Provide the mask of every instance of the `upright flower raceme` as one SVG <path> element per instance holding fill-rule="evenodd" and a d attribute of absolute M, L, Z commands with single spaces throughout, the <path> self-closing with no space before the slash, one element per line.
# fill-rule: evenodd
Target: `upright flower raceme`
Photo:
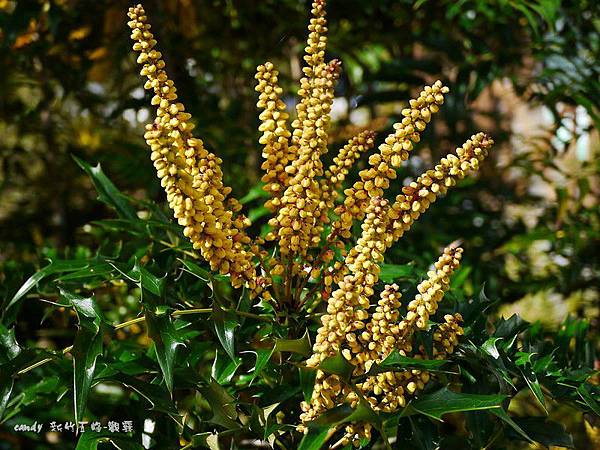
<path fill-rule="evenodd" d="M 258 97 L 264 190 L 270 195 L 264 206 L 273 213 L 265 239 L 250 237 L 245 230 L 251 225 L 228 187 L 224 186 L 220 158 L 207 150 L 201 140 L 193 136 L 191 118 L 178 98 L 141 5 L 129 9 L 131 34 L 146 81 L 145 88 L 154 92 L 151 102 L 156 108 L 156 119 L 146 127 L 145 138 L 151 150 L 151 157 L 176 219 L 184 227 L 183 233 L 214 271 L 230 276 L 233 287 L 247 286 L 252 294 L 278 307 L 312 311 L 324 299 L 326 305 L 307 366 L 317 371 L 312 398 L 302 404 L 300 431 L 325 411 L 348 401 L 353 407 L 364 401 L 375 411 L 393 412 L 403 407 L 426 386 L 432 375 L 424 370 L 379 371 L 373 369 L 393 353 L 418 359 L 447 358 L 452 354 L 463 331 L 460 314 L 449 314 L 434 321 L 438 306 L 450 284 L 449 279 L 460 263 L 463 250 L 456 243 L 448 246 L 417 288 L 418 294 L 403 308 L 400 287 L 395 284 L 380 286 L 380 267 L 386 252 L 436 200 L 470 172 L 477 170 L 494 142 L 484 132 L 473 135 L 467 142 L 402 188 L 402 192 L 393 199 L 385 199 L 385 191 L 397 177 L 396 170 L 407 159 L 428 123 L 444 102 L 444 95 L 450 91 L 439 80 L 423 89 L 415 99 L 410 100 L 394 130 L 368 158 L 368 167 L 359 172 L 360 179 L 344 189 L 351 166 L 374 147 L 375 133 L 364 130 L 344 144 L 326 168 L 322 160 L 328 150 L 330 117 L 336 80 L 340 77 L 341 63 L 337 60 L 326 61 L 327 25 L 324 0 L 314 0 L 295 115 L 292 121 L 285 105 L 278 71 L 271 61 L 258 66 L 255 78 Z M 347 424 L 340 434 L 339 444 L 357 443 L 370 437 L 371 424 L 359 422 Z M 320 368 L 327 358 L 343 357 L 351 367 L 352 383 Z M 432 353 L 415 343 L 418 332 L 432 332 Z M 347 243 L 354 221 L 361 221 L 360 235 L 352 246 Z"/>
<path fill-rule="evenodd" d="M 212 270 L 231 275 L 232 284 L 239 287 L 243 282 L 254 289 L 256 274 L 252 253 L 247 248 L 251 241 L 244 231 L 248 220 L 237 215 L 238 203 L 233 201 L 234 211 L 225 207 L 231 188 L 223 186 L 221 165 L 222 160 L 205 149 L 202 141 L 192 136 L 193 125 L 190 121 L 191 116 L 179 101 L 174 84 L 165 71 L 165 63 L 160 52 L 155 49 L 156 43 L 143 8 L 139 5 L 129 10 L 131 37 L 134 41 L 134 49 L 140 53 L 137 60 L 143 67 L 140 74 L 147 77 L 145 88 L 153 91 L 152 104 L 156 106 L 156 119 L 146 127 L 145 138 L 152 152 L 151 157 L 162 185 L 167 194 L 167 199 L 180 225 L 184 226 L 184 235 L 188 237 L 194 246 L 210 264 Z"/>

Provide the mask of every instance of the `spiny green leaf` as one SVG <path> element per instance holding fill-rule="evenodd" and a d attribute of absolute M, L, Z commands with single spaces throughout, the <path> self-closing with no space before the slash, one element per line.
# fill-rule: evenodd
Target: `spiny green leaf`
<path fill-rule="evenodd" d="M 215 351 L 215 358 L 212 367 L 212 377 L 220 384 L 226 383 L 230 382 L 238 368 L 241 366 L 242 362 L 241 358 L 237 358 L 233 360 L 225 353 L 219 350 Z"/>
<path fill-rule="evenodd" d="M 497 359 L 500 357 L 499 351 L 496 346 L 497 342 L 502 340 L 504 338 L 498 337 L 489 337 L 481 346 L 481 350 L 483 351 L 492 357 L 492 358 Z"/>
<path fill-rule="evenodd" d="M 544 417 L 524 417 L 514 419 L 515 423 L 534 441 L 539 443 L 549 448 L 553 446 L 571 448 L 575 448 L 572 436 L 566 432 L 564 425 L 548 420 Z M 512 437 L 510 431 L 507 436 Z"/>
<path fill-rule="evenodd" d="M 228 281 L 229 277 L 226 275 L 217 274 L 213 274 L 208 270 L 193 262 L 187 259 L 179 259 L 184 266 L 185 271 L 210 284 L 215 281 Z"/>
<path fill-rule="evenodd" d="M 342 356 L 341 352 L 338 352 L 335 356 L 329 357 L 323 360 L 319 365 L 319 369 L 326 373 L 330 374 L 334 374 L 340 376 L 344 380 L 349 380 L 354 370 L 354 366 Z"/>
<path fill-rule="evenodd" d="M 155 350 L 158 362 L 167 388 L 171 394 L 173 390 L 173 369 L 177 347 L 183 344 L 180 339 L 177 331 L 173 325 L 171 316 L 165 311 L 160 311 L 156 309 L 145 307 L 145 315 L 148 328 L 148 333 L 155 345 Z"/>
<path fill-rule="evenodd" d="M 136 260 L 132 269 L 129 271 L 128 276 L 134 281 L 139 284 L 141 288 L 146 290 L 158 297 L 162 297 L 164 293 L 166 275 L 160 278 L 156 276 L 138 263 L 140 262 Z"/>
<path fill-rule="evenodd" d="M 179 414 L 177 409 L 169 397 L 168 392 L 162 387 L 156 384 L 149 383 L 129 375 L 123 373 L 119 373 L 98 379 L 98 381 L 111 381 L 121 384 L 126 387 L 131 389 L 148 401 L 152 405 L 151 408 L 156 411 L 165 413 L 176 417 Z"/>
<path fill-rule="evenodd" d="M 499 394 L 486 395 L 480 394 L 458 393 L 451 391 L 445 387 L 433 393 L 423 395 L 409 404 L 403 411 L 402 416 L 407 416 L 413 413 L 420 413 L 437 420 L 442 420 L 442 416 L 448 413 L 482 410 L 500 408 L 502 402 L 507 396 Z"/>
<path fill-rule="evenodd" d="M 308 427 L 309 431 L 307 435 L 311 437 L 306 444 L 315 445 L 320 442 L 322 444 L 327 436 L 323 434 L 346 423 L 359 422 L 364 422 L 372 424 L 379 432 L 383 434 L 383 430 L 381 426 L 381 419 L 377 413 L 371 408 L 367 401 L 361 398 L 357 406 L 353 408 L 347 403 L 336 407 L 326 411 L 314 420 L 308 423 Z"/>
<path fill-rule="evenodd" d="M 311 354 L 312 349 L 310 341 L 310 337 L 307 329 L 302 338 L 290 340 L 286 339 L 277 339 L 275 342 L 274 351 L 296 353 L 305 356 L 307 356 Z"/>
<path fill-rule="evenodd" d="M 496 416 L 508 424 L 523 438 L 527 441 L 532 442 L 532 440 L 529 436 L 513 419 L 503 408 L 494 408 L 489 410 L 490 413 Z"/>
<path fill-rule="evenodd" d="M 103 352 L 102 331 L 103 317 L 93 297 L 84 297 L 62 290 L 60 295 L 72 305 L 78 315 L 79 326 L 71 352 L 73 356 L 74 384 L 74 397 L 75 419 L 78 424 L 84 414 L 89 393 L 93 382 L 97 358 Z"/>
<path fill-rule="evenodd" d="M 274 349 L 270 348 L 260 348 L 262 349 L 257 349 L 252 352 L 256 354 L 256 360 L 255 365 L 252 372 L 250 383 L 250 385 L 261 372 L 265 366 L 266 366 L 274 352 Z"/>
<path fill-rule="evenodd" d="M 496 328 L 494 334 L 494 336 L 500 337 L 506 339 L 506 341 L 510 341 L 520 333 L 526 329 L 529 323 L 524 320 L 516 314 L 514 314 L 508 319 L 504 319 L 502 316 L 496 324 Z"/>
<path fill-rule="evenodd" d="M 208 402 L 212 410 L 213 414 L 212 418 L 208 421 L 223 426 L 229 429 L 236 429 L 240 428 L 240 424 L 236 420 L 238 416 L 235 404 L 235 399 L 221 386 L 213 379 L 212 379 L 208 385 L 200 387 L 199 390 Z"/>
<path fill-rule="evenodd" d="M 128 200 L 116 187 L 104 173 L 100 165 L 93 167 L 86 162 L 74 156 L 73 157 L 76 162 L 88 175 L 91 179 L 98 194 L 99 200 L 114 208 L 117 212 L 119 217 L 131 220 L 139 220 L 135 210 Z"/>
<path fill-rule="evenodd" d="M 374 375 L 379 373 L 397 370 L 412 369 L 417 369 L 435 371 L 450 361 L 445 360 L 423 359 L 419 359 L 402 356 L 397 350 L 394 350 L 380 363 L 373 364 L 367 375 Z"/>
<path fill-rule="evenodd" d="M 58 280 L 63 282 L 68 281 L 72 281 L 77 280 L 81 282 L 82 281 L 89 278 L 101 277 L 105 278 L 114 272 L 114 267 L 108 263 L 103 262 L 96 264 L 90 264 L 86 267 L 80 270 L 75 271 L 59 277 Z"/>
<path fill-rule="evenodd" d="M 235 329 L 238 325 L 237 316 L 234 314 L 223 310 L 216 298 L 213 302 L 213 312 L 212 316 L 216 333 L 219 340 L 224 349 L 233 362 L 236 359 L 235 352 L 234 333 Z"/>
<path fill-rule="evenodd" d="M 521 370 L 524 378 L 529 388 L 538 402 L 542 407 L 545 413 L 548 414 L 547 408 L 546 407 L 544 395 L 542 391 L 541 387 L 536 375 L 530 367 L 529 363 L 528 366 L 522 369 Z"/>
<path fill-rule="evenodd" d="M 11 307 L 22 298 L 41 281 L 45 278 L 56 273 L 78 271 L 86 268 L 90 266 L 89 261 L 75 260 L 60 260 L 56 261 L 50 260 L 49 264 L 31 276 L 21 287 L 13 297 L 5 308 L 8 310 Z"/>
<path fill-rule="evenodd" d="M 577 388 L 577 392 L 583 400 L 590 408 L 596 415 L 600 417 L 600 404 L 593 398 L 586 385 L 587 384 L 582 384 Z"/>

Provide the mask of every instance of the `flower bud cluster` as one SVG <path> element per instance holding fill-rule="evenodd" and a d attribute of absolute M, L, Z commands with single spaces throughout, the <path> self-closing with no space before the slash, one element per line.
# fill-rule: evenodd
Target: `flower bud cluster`
<path fill-rule="evenodd" d="M 287 122 L 289 115 L 286 110 L 285 103 L 281 100 L 282 90 L 278 83 L 278 73 L 272 63 L 268 62 L 263 65 L 258 66 L 255 77 L 258 83 L 254 90 L 260 93 L 257 107 L 263 110 L 259 116 L 261 123 L 258 130 L 263 133 L 259 140 L 260 144 L 264 146 L 262 155 L 264 159 L 261 167 L 265 172 L 261 180 L 265 183 L 264 190 L 270 193 L 272 198 L 264 204 L 270 211 L 274 211 L 279 205 L 279 199 L 287 184 L 288 175 L 284 169 L 293 158 L 294 150 L 289 148 L 289 139 L 291 134 L 287 127 Z"/>
<path fill-rule="evenodd" d="M 383 195 L 383 191 L 389 187 L 390 180 L 394 180 L 396 176 L 395 169 L 399 167 L 403 161 L 407 160 L 410 152 L 413 148 L 413 144 L 420 141 L 420 133 L 424 131 L 426 125 L 431 119 L 431 115 L 439 110 L 439 106 L 444 103 L 444 94 L 450 90 L 438 80 L 431 86 L 426 86 L 416 99 L 412 99 L 409 103 L 410 107 L 402 111 L 403 118 L 401 122 L 394 124 L 395 131 L 386 138 L 384 143 L 380 145 L 378 153 L 372 155 L 369 159 L 370 168 L 363 170 L 359 173 L 361 180 L 356 182 L 353 186 L 344 191 L 346 197 L 343 205 L 336 208 L 336 212 L 339 216 L 339 220 L 334 223 L 335 232 L 345 238 L 349 237 L 353 219 L 362 219 L 370 197 Z"/>
<path fill-rule="evenodd" d="M 439 301 L 443 298 L 444 292 L 449 289 L 450 277 L 454 270 L 459 266 L 463 251 L 462 248 L 451 245 L 445 249 L 443 253 L 434 265 L 434 269 L 428 272 L 428 278 L 422 282 L 417 286 L 418 293 L 415 297 L 408 305 L 408 311 L 404 320 L 401 322 L 400 327 L 403 333 L 408 333 L 416 328 L 422 330 L 427 328 L 430 316 L 436 313 Z"/>
<path fill-rule="evenodd" d="M 362 227 L 363 232 L 354 249 L 356 255 L 351 266 L 346 264 L 350 271 L 338 285 L 338 289 L 333 292 L 327 306 L 327 313 L 321 317 L 322 325 L 319 329 L 313 349 L 314 353 L 307 365 L 316 365 L 325 358 L 334 355 L 341 350 L 345 358 L 356 365 L 367 362 L 356 360 L 357 356 L 362 358 L 362 342 L 368 341 L 370 337 L 369 333 L 365 330 L 365 321 L 368 317 L 369 299 L 374 293 L 374 286 L 379 278 L 379 263 L 383 261 L 383 254 L 386 248 L 385 244 L 387 225 L 385 210 L 389 205 L 388 201 L 380 197 L 374 197 L 371 201 Z M 341 348 L 342 343 L 346 343 L 346 348 Z"/>
<path fill-rule="evenodd" d="M 327 30 L 325 15 L 325 0 L 315 0 L 312 5 L 312 17 L 309 27 L 309 34 L 305 58 L 307 66 L 303 68 L 304 75 L 298 93 L 301 99 L 297 106 L 297 118 L 292 124 L 293 129 L 292 144 L 298 149 L 296 158 L 285 169 L 290 179 L 281 199 L 278 215 L 269 221 L 274 230 L 266 236 L 268 240 L 278 239 L 281 254 L 284 258 L 290 255 L 306 256 L 308 248 L 316 246 L 320 239 L 321 224 L 326 217 L 326 202 L 322 199 L 321 186 L 319 180 L 323 175 L 323 165 L 320 156 L 327 152 L 328 137 L 327 132 L 330 120 L 330 112 L 333 101 L 335 83 L 340 73 L 340 63 L 337 59 L 325 64 L 324 57 Z"/>
<path fill-rule="evenodd" d="M 456 150 L 456 155 L 452 153 L 441 159 L 439 163 L 432 170 L 428 170 L 407 186 L 402 189 L 403 193 L 397 196 L 389 211 L 390 219 L 390 227 L 389 231 L 394 241 L 398 240 L 429 207 L 441 195 L 445 194 L 449 188 L 455 186 L 457 182 L 465 177 L 468 171 L 476 171 L 479 167 L 480 162 L 486 157 L 493 143 L 492 139 L 484 133 L 478 133 L 466 141 L 464 145 Z"/>
<path fill-rule="evenodd" d="M 338 192 L 342 186 L 342 184 L 348 174 L 350 169 L 363 153 L 367 151 L 373 147 L 375 138 L 375 131 L 366 130 L 351 138 L 348 142 L 338 153 L 333 159 L 333 163 L 329 166 L 320 182 L 321 186 L 322 210 L 327 211 L 332 209 L 338 196 Z M 318 233 L 322 230 L 324 224 L 329 222 L 328 216 L 324 216 L 319 228 Z"/>
<path fill-rule="evenodd" d="M 434 340 L 433 353 L 435 359 L 444 359 L 453 353 L 455 348 L 458 344 L 459 337 L 463 335 L 464 331 L 461 325 L 463 320 L 461 315 L 458 312 L 453 315 L 448 314 L 444 316 L 444 323 L 440 324 L 439 328 L 433 334 L 433 342 Z"/>
<path fill-rule="evenodd" d="M 129 25 L 132 30 L 131 38 L 135 41 L 133 48 L 140 53 L 137 60 L 143 67 L 140 73 L 147 78 L 144 88 L 153 90 L 152 104 L 157 107 L 157 119 L 146 127 L 145 138 L 151 149 L 151 157 L 162 185 L 167 194 L 167 199 L 180 225 L 184 226 L 184 233 L 209 263 L 212 269 L 222 274 L 230 274 L 232 284 L 237 287 L 243 284 L 255 289 L 255 270 L 252 261 L 253 254 L 246 249 L 250 241 L 243 229 L 249 222 L 242 216 L 234 217 L 234 212 L 225 204 L 231 188 L 224 186 L 222 180 L 221 159 L 206 150 L 201 140 L 193 137 L 191 133 L 193 126 L 183 104 L 177 102 L 176 88 L 167 75 L 161 53 L 155 49 L 156 43 L 143 8 L 139 5 L 129 9 Z M 232 206 L 239 209 L 234 200 Z"/>
<path fill-rule="evenodd" d="M 417 286 L 419 293 L 408 306 L 406 316 L 400 321 L 401 294 L 397 285 L 386 285 L 373 312 L 366 300 L 372 293 L 372 288 L 375 282 L 369 275 L 378 271 L 361 273 L 364 252 L 360 252 L 351 267 L 351 274 L 343 280 L 349 283 L 359 278 L 363 283 L 357 290 L 367 294 L 366 298 L 351 297 L 346 289 L 351 286 L 342 283 L 332 297 L 346 300 L 341 303 L 332 300 L 328 304 L 328 313 L 322 317 L 322 324 L 313 349 L 315 353 L 307 362 L 307 366 L 318 367 L 322 360 L 339 352 L 354 366 L 353 376 L 368 375 L 374 364 L 382 362 L 394 349 L 402 355 L 420 359 L 428 357 L 423 347 L 413 352 L 413 335 L 415 331 L 425 328 L 429 317 L 437 311 L 437 307 L 449 285 L 449 278 L 459 264 L 463 249 L 450 244 L 428 273 L 428 278 Z M 304 424 L 314 419 L 326 410 L 348 401 L 354 408 L 362 396 L 375 411 L 392 412 L 405 406 L 409 399 L 423 389 L 432 376 L 426 370 L 414 370 L 389 371 L 367 376 L 362 382 L 356 383 L 356 391 L 342 383 L 337 375 L 329 375 L 318 369 L 314 392 L 310 402 L 303 402 L 301 419 Z M 462 330 L 458 325 L 459 316 L 446 316 L 445 321 L 434 334 L 436 358 L 440 358 L 452 353 Z M 353 423 L 346 426 L 342 444 L 355 443 L 370 435 L 370 425 L 366 423 Z M 374 217 L 386 207 L 386 201 L 376 196 L 372 201 L 364 222 L 371 221 L 371 229 L 376 229 Z M 364 248 L 377 248 L 368 244 Z M 370 256 L 379 260 L 378 254 Z M 336 386 L 332 390 L 327 386 Z"/>
<path fill-rule="evenodd" d="M 310 122 L 315 121 L 317 115 L 321 116 L 319 110 L 315 111 L 314 108 L 315 104 L 318 100 L 315 95 L 318 85 L 322 86 L 324 84 L 323 77 L 327 72 L 325 65 L 325 51 L 327 43 L 327 26 L 325 4 L 325 0 L 316 0 L 312 2 L 311 13 L 312 16 L 308 27 L 309 33 L 305 50 L 304 60 L 306 63 L 302 70 L 304 75 L 300 81 L 300 86 L 298 93 L 300 100 L 296 106 L 297 117 L 294 121 L 292 125 L 294 129 L 292 140 L 294 144 L 299 145 L 302 138 L 305 126 L 310 126 Z M 336 70 L 339 72 L 339 66 Z M 312 107 L 313 111 L 309 111 Z"/>

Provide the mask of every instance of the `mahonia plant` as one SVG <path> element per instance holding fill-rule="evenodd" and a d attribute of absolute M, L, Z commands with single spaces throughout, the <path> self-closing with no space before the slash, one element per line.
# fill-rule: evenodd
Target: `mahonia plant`
<path fill-rule="evenodd" d="M 252 296 L 271 303 L 276 310 L 312 312 L 321 301 L 326 301 L 326 311 L 322 316 L 312 354 L 305 365 L 318 370 L 311 399 L 301 405 L 299 430 L 307 431 L 307 424 L 325 412 L 348 401 L 353 407 L 365 400 L 374 411 L 392 412 L 404 407 L 428 382 L 432 375 L 426 370 L 389 371 L 370 375 L 370 369 L 394 352 L 416 359 L 443 359 L 452 353 L 463 331 L 460 314 L 446 315 L 438 326 L 429 321 L 449 287 L 449 278 L 459 265 L 463 250 L 456 242 L 448 246 L 428 274 L 428 278 L 418 285 L 418 294 L 408 303 L 405 317 L 400 317 L 400 293 L 397 284 L 385 285 L 374 307 L 375 290 L 385 253 L 439 197 L 471 171 L 477 170 L 494 142 L 484 133 L 475 134 L 465 143 L 407 185 L 392 201 L 383 196 L 433 116 L 440 108 L 449 89 L 438 81 L 427 87 L 402 112 L 403 119 L 394 125 L 394 130 L 368 158 L 368 167 L 359 172 L 359 180 L 342 190 L 351 166 L 375 144 L 375 133 L 366 130 L 349 140 L 325 168 L 322 157 L 328 152 L 330 116 L 336 83 L 342 67 L 339 60 L 326 61 L 327 26 L 324 0 L 314 0 L 294 121 L 286 109 L 275 66 L 269 62 L 259 66 L 256 73 L 262 152 L 264 190 L 270 195 L 264 206 L 273 213 L 265 239 L 246 234 L 251 223 L 223 181 L 222 160 L 205 148 L 203 141 L 192 134 L 194 126 L 168 75 L 142 5 L 129 9 L 131 36 L 147 89 L 152 90 L 156 116 L 153 123 L 147 125 L 145 135 L 157 173 L 173 213 L 194 247 L 215 272 L 229 276 L 233 287 L 246 287 Z M 363 381 L 350 386 L 338 375 L 319 369 L 324 360 L 341 355 L 352 367 L 352 374 Z M 371 436 L 371 423 L 347 423 L 341 439 L 334 446 L 360 443 Z M 433 332 L 433 356 L 414 340 L 415 331 L 436 327 Z M 361 222 L 361 234 L 353 245 L 349 242 L 354 222 Z"/>

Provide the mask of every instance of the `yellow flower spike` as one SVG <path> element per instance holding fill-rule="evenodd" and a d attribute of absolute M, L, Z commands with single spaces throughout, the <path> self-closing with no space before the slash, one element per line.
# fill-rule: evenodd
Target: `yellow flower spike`
<path fill-rule="evenodd" d="M 313 349 L 314 354 L 306 363 L 310 366 L 315 366 L 326 357 L 335 355 L 341 348 L 342 344 L 347 345 L 352 355 L 350 362 L 360 367 L 365 366 L 358 358 L 363 350 L 364 342 L 369 340 L 368 336 L 363 337 L 365 321 L 368 317 L 369 297 L 374 293 L 373 288 L 379 277 L 379 264 L 383 259 L 383 253 L 385 247 L 377 244 L 385 239 L 387 224 L 386 208 L 390 206 L 388 201 L 379 197 L 371 199 L 363 226 L 363 232 L 354 249 L 356 254 L 353 265 L 349 267 L 351 273 L 345 276 L 328 300 L 327 313 L 323 315 L 321 319 L 322 325 L 319 329 Z M 359 340 L 354 336 L 360 335 Z"/>
<path fill-rule="evenodd" d="M 335 191 L 339 189 L 348 174 L 349 170 L 360 157 L 360 155 L 373 147 L 376 134 L 374 131 L 367 130 L 360 133 L 356 136 L 350 139 L 346 145 L 339 151 L 337 156 L 333 158 L 333 163 L 328 168 L 325 173 L 325 178 L 322 182 L 324 189 L 328 189 Z"/>
<path fill-rule="evenodd" d="M 373 331 L 374 329 L 380 335 L 375 350 L 383 359 L 395 348 L 399 337 L 400 331 L 398 324 L 401 294 L 399 288 L 395 283 L 391 285 L 386 285 L 380 295 L 380 299 L 375 311 L 371 317 L 371 321 L 367 326 L 367 330 Z"/>
<path fill-rule="evenodd" d="M 288 175 L 284 169 L 292 159 L 295 152 L 295 148 L 290 148 L 289 141 L 291 134 L 287 127 L 287 122 L 289 118 L 285 104 L 281 99 L 282 90 L 278 83 L 278 73 L 272 63 L 268 62 L 263 65 L 258 66 L 255 77 L 257 81 L 256 91 L 260 93 L 257 106 L 263 110 L 259 117 L 262 122 L 258 130 L 263 133 L 258 142 L 264 146 L 262 155 L 265 160 L 260 167 L 265 171 L 262 180 L 265 184 L 264 190 L 270 193 L 272 198 L 267 201 L 264 205 L 272 212 L 280 205 L 279 200 L 287 184 Z"/>
<path fill-rule="evenodd" d="M 333 158 L 333 162 L 324 173 L 324 177 L 320 181 L 320 189 L 321 201 L 319 207 L 319 225 L 313 229 L 313 242 L 319 243 L 318 239 L 322 231 L 325 224 L 330 222 L 327 214 L 333 207 L 338 196 L 338 192 L 350 169 L 356 161 L 360 158 L 361 154 L 367 151 L 373 147 L 376 133 L 372 131 L 367 130 L 350 139 L 346 145 L 339 151 L 337 156 Z"/>
<path fill-rule="evenodd" d="M 325 0 L 315 0 L 312 4 L 311 12 L 312 16 L 308 27 L 309 33 L 306 46 L 304 59 L 307 64 L 302 70 L 304 74 L 300 81 L 300 87 L 297 95 L 301 98 L 296 107 L 297 113 L 297 117 L 292 124 L 294 130 L 292 140 L 293 143 L 298 146 L 303 135 L 303 131 L 309 114 L 309 108 L 315 99 L 315 90 L 319 79 L 323 74 L 325 70 L 324 58 L 327 39 L 326 37 L 327 27 L 327 22 L 325 18 Z"/>
<path fill-rule="evenodd" d="M 417 287 L 418 292 L 413 300 L 408 304 L 407 311 L 407 316 L 400 322 L 399 326 L 402 340 L 407 340 L 416 329 L 425 329 L 430 316 L 436 313 L 438 308 L 438 304 L 442 299 L 445 293 L 449 288 L 449 278 L 452 274 L 459 266 L 463 251 L 463 249 L 455 244 L 450 244 L 444 251 L 434 265 L 434 270 L 428 272 L 428 278 L 419 284 Z"/>
<path fill-rule="evenodd" d="M 478 164 L 487 156 L 489 150 L 493 144 L 493 140 L 484 133 L 475 134 L 460 148 L 456 150 L 457 157 L 452 153 L 441 159 L 440 163 L 432 170 L 427 171 L 401 190 L 404 192 L 397 196 L 395 202 L 388 211 L 391 219 L 389 232 L 393 243 L 397 241 L 412 225 L 415 220 L 428 209 L 431 203 L 435 202 L 438 196 L 446 193 L 448 188 L 453 186 L 466 176 L 466 172 L 478 168 Z"/>
<path fill-rule="evenodd" d="M 143 65 L 140 74 L 147 77 L 145 88 L 154 90 L 152 104 L 157 106 L 156 118 L 153 123 L 146 126 L 145 138 L 151 150 L 151 157 L 176 219 L 184 228 L 184 233 L 192 242 L 194 249 L 199 250 L 214 271 L 231 276 L 232 285 L 238 287 L 245 284 L 253 291 L 256 287 L 256 272 L 252 260 L 254 255 L 246 248 L 250 241 L 243 229 L 249 225 L 247 219 L 241 216 L 234 217 L 234 211 L 226 208 L 227 196 L 232 190 L 222 183 L 221 159 L 206 150 L 201 140 L 193 137 L 191 133 L 193 126 L 183 104 L 176 102 L 178 97 L 173 81 L 168 78 L 162 54 L 155 49 L 156 43 L 142 5 L 129 9 L 129 25 L 132 30 L 133 48 L 140 53 L 137 62 Z M 235 210 L 239 209 L 235 200 L 228 199 Z"/>
<path fill-rule="evenodd" d="M 463 318 L 458 312 L 453 315 L 448 314 L 444 316 L 444 323 L 440 324 L 439 328 L 434 332 L 433 337 L 434 357 L 437 359 L 444 359 L 453 353 L 458 341 L 459 336 L 464 335 L 464 330 L 461 325 Z"/>
<path fill-rule="evenodd" d="M 320 184 L 317 178 L 323 176 L 323 167 L 320 156 L 327 151 L 327 130 L 330 119 L 330 112 L 333 101 L 333 88 L 339 75 L 340 63 L 335 60 L 326 65 L 324 58 L 326 39 L 325 0 L 315 0 L 312 5 L 313 17 L 310 22 L 305 59 L 307 66 L 303 68 L 304 76 L 301 80 L 301 86 L 298 92 L 301 99 L 297 106 L 297 118 L 292 124 L 293 129 L 292 143 L 297 149 L 297 157 L 284 169 L 289 177 L 288 186 L 281 199 L 281 206 L 278 216 L 269 222 L 274 229 L 268 237 L 272 240 L 278 238 L 282 257 L 293 255 L 305 256 L 308 248 L 316 246 L 319 242 L 317 231 L 324 213 L 323 209 L 324 205 L 321 199 Z"/>
<path fill-rule="evenodd" d="M 448 88 L 442 85 L 441 81 L 437 81 L 431 86 L 426 86 L 417 98 L 409 102 L 410 107 L 402 110 L 403 120 L 394 125 L 395 132 L 389 135 L 379 147 L 379 152 L 372 155 L 369 159 L 370 168 L 363 170 L 359 173 L 361 180 L 356 182 L 351 188 L 345 190 L 346 197 L 343 205 L 336 208 L 336 214 L 341 217 L 333 225 L 334 233 L 345 238 L 350 237 L 350 230 L 354 219 L 362 219 L 370 197 L 383 195 L 383 191 L 389 187 L 390 180 L 394 180 L 396 176 L 395 168 L 399 168 L 403 161 L 407 160 L 414 143 L 420 142 L 420 134 L 431 119 L 431 114 L 437 112 L 444 99 L 444 94 L 450 92 Z"/>

